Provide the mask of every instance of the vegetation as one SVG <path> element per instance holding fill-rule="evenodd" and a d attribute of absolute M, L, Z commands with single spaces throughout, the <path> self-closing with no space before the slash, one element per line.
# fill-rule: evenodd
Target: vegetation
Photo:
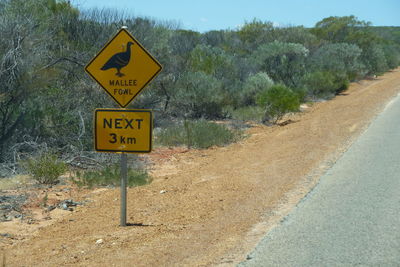
<path fill-rule="evenodd" d="M 160 131 L 156 139 L 157 143 L 166 146 L 179 146 L 184 145 L 190 148 L 208 148 L 212 146 L 222 146 L 233 142 L 239 139 L 241 135 L 240 131 L 234 129 L 230 129 L 225 125 L 207 121 L 203 119 L 202 120 L 190 121 L 186 120 L 182 123 L 167 127 Z"/>
<path fill-rule="evenodd" d="M 376 27 L 353 16 L 324 18 L 311 29 L 300 27 L 276 27 L 270 22 L 264 22 L 256 19 L 246 23 L 238 30 L 225 30 L 202 33 L 181 29 L 174 23 L 157 21 L 153 19 L 131 16 L 111 10 L 96 10 L 80 11 L 65 0 L 0 0 L 0 89 L 0 152 L 1 176 L 8 170 L 16 171 L 18 161 L 42 150 L 51 149 L 70 161 L 83 153 L 92 150 L 92 115 L 95 108 L 117 106 L 84 72 L 83 68 L 98 51 L 121 26 L 126 25 L 132 33 L 164 66 L 163 71 L 129 107 L 154 109 L 156 126 L 162 120 L 186 121 L 188 127 L 197 127 L 199 119 L 217 120 L 232 118 L 249 117 L 252 111 L 263 108 L 265 122 L 278 122 L 285 112 L 293 112 L 300 101 L 308 101 L 318 98 L 329 98 L 347 88 L 349 82 L 382 73 L 400 65 L 400 27 Z M 213 144 L 197 144 L 193 136 L 200 130 L 186 129 L 182 123 L 175 126 L 184 132 L 176 132 L 177 143 L 189 146 L 206 147 Z M 173 129 L 164 129 L 161 134 L 172 136 Z M 254 120 L 259 120 L 259 112 L 254 112 Z M 258 98 L 263 99 L 257 107 Z M 223 134 L 217 133 L 212 138 Z"/>
<path fill-rule="evenodd" d="M 87 187 L 91 188 L 95 186 L 119 186 L 121 178 L 120 173 L 120 165 L 115 164 L 104 167 L 98 170 L 78 171 L 75 174 L 76 177 L 71 180 L 80 187 Z M 147 184 L 151 182 L 150 178 L 146 171 L 139 169 L 128 168 L 127 177 L 127 185 L 130 187 L 139 186 Z"/>
<path fill-rule="evenodd" d="M 53 184 L 57 183 L 60 176 L 65 173 L 67 169 L 65 163 L 59 160 L 57 156 L 51 153 L 44 153 L 44 154 L 34 157 L 27 159 L 23 164 L 26 170 L 32 177 L 35 180 L 41 184 Z"/>
<path fill-rule="evenodd" d="M 284 85 L 279 84 L 273 86 L 268 90 L 264 91 L 260 93 L 257 99 L 257 104 L 265 109 L 264 114 L 263 122 L 277 123 L 286 113 L 298 111 L 300 105 L 299 96 L 289 88 Z"/>
<path fill-rule="evenodd" d="M 229 111 L 230 115 L 232 119 L 245 122 L 246 121 L 252 121 L 260 123 L 263 121 L 265 110 L 263 107 L 257 106 L 247 106 L 239 108 Z"/>

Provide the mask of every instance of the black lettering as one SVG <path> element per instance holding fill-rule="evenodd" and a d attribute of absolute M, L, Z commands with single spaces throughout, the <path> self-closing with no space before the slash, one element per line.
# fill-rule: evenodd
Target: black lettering
<path fill-rule="evenodd" d="M 113 144 L 117 142 L 117 135 L 113 133 L 112 133 L 109 135 L 113 138 L 110 140 L 108 141 Z"/>
<path fill-rule="evenodd" d="M 127 120 L 129 119 L 125 119 L 126 123 L 125 129 L 127 129 L 129 127 L 132 129 L 134 129 L 132 125 L 133 119 Z"/>
<path fill-rule="evenodd" d="M 122 119 L 115 119 L 115 128 L 118 129 L 122 129 L 123 127 L 121 125 Z"/>
<path fill-rule="evenodd" d="M 142 119 L 136 119 L 138 127 L 139 130 L 141 127 L 141 122 L 144 120 Z"/>
<path fill-rule="evenodd" d="M 120 137 L 120 142 L 121 144 L 125 144 L 125 137 L 121 136 Z"/>
<path fill-rule="evenodd" d="M 137 80 L 109 80 L 109 85 L 112 86 L 137 86 Z"/>
<path fill-rule="evenodd" d="M 127 140 L 127 144 L 136 144 L 136 138 L 132 138 L 128 137 Z"/>
<path fill-rule="evenodd" d="M 110 128 L 112 128 L 112 120 L 111 118 L 109 122 L 107 119 L 104 119 L 103 122 L 103 128 L 108 128 L 106 127 L 107 125 L 109 129 Z"/>

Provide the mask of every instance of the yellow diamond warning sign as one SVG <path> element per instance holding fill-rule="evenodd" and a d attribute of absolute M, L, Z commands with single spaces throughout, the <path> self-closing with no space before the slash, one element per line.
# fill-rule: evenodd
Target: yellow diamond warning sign
<path fill-rule="evenodd" d="M 120 152 L 143 153 L 151 152 L 152 142 L 152 114 L 151 110 L 137 109 L 95 109 L 95 123 L 94 127 L 95 137 L 95 150 L 101 152 Z"/>
<path fill-rule="evenodd" d="M 85 69 L 88 74 L 103 87 L 110 96 L 122 107 L 126 107 L 141 91 L 161 70 L 162 66 L 146 50 L 127 30 L 121 29 L 90 62 Z"/>

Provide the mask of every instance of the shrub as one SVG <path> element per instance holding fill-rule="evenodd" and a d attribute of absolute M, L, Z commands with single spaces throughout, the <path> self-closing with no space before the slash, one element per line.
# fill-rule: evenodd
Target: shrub
<path fill-rule="evenodd" d="M 203 117 L 208 118 L 217 118 L 222 117 L 222 102 L 223 100 L 222 83 L 214 77 L 203 72 L 185 72 L 178 80 L 176 84 L 176 88 L 173 93 L 173 97 L 171 101 L 171 107 L 174 115 L 179 116 L 183 115 L 190 118 L 199 118 Z"/>
<path fill-rule="evenodd" d="M 35 157 L 30 158 L 21 164 L 26 170 L 33 178 L 35 180 L 41 184 L 55 184 L 58 182 L 58 178 L 67 170 L 66 164 L 59 160 L 58 160 L 57 156 L 51 153 L 45 153 Z"/>
<path fill-rule="evenodd" d="M 335 83 L 335 79 L 334 75 L 329 72 L 325 71 L 317 71 L 315 72 L 306 74 L 303 78 L 302 81 L 303 85 L 308 89 L 308 93 L 312 96 L 315 97 L 319 97 L 326 98 L 334 95 L 335 93 L 336 88 Z"/>
<path fill-rule="evenodd" d="M 300 44 L 279 42 L 278 40 L 273 42 L 264 44 L 259 47 L 252 55 L 258 63 L 260 68 L 264 71 L 276 82 L 280 82 L 293 87 L 297 86 L 299 80 L 303 75 L 305 71 L 305 65 L 309 50 Z"/>
<path fill-rule="evenodd" d="M 207 148 L 215 145 L 222 146 L 234 142 L 240 137 L 240 133 L 238 131 L 230 130 L 227 126 L 203 120 L 191 121 L 186 120 L 183 123 L 171 126 L 161 130 L 157 136 L 156 140 L 159 144 L 167 146 L 175 146 L 186 145 L 189 149 L 190 147 L 199 148 Z"/>
<path fill-rule="evenodd" d="M 307 74 L 303 77 L 302 82 L 303 86 L 308 89 L 308 94 L 313 97 L 322 98 L 329 98 L 347 89 L 350 83 L 347 74 L 343 72 L 339 72 L 334 74 L 328 71 L 318 71 Z"/>
<path fill-rule="evenodd" d="M 270 89 L 259 94 L 257 98 L 257 104 L 265 108 L 265 113 L 263 121 L 265 123 L 267 122 L 276 124 L 286 113 L 298 111 L 300 105 L 299 96 L 295 93 L 289 88 L 283 85 L 273 85 Z"/>
<path fill-rule="evenodd" d="M 312 54 L 309 60 L 310 67 L 315 71 L 326 71 L 330 72 L 335 75 L 339 73 L 342 74 L 342 73 L 346 75 L 348 79 L 354 79 L 361 76 L 365 73 L 365 66 L 361 65 L 360 57 L 362 50 L 356 44 L 339 43 L 333 44 L 326 44 L 320 47 L 316 52 Z"/>
<path fill-rule="evenodd" d="M 120 165 L 116 164 L 107 166 L 102 169 L 98 170 L 93 170 L 82 172 L 78 170 L 75 174 L 76 178 L 73 178 L 72 181 L 79 186 L 91 187 L 98 186 L 119 186 L 121 177 L 120 170 Z M 151 182 L 150 178 L 146 171 L 128 168 L 127 179 L 127 185 L 131 187 L 144 185 Z"/>
<path fill-rule="evenodd" d="M 305 102 L 306 102 L 307 93 L 308 93 L 306 88 L 304 87 L 298 87 L 290 89 L 298 96 L 299 100 L 300 103 Z"/>
<path fill-rule="evenodd" d="M 257 94 L 270 88 L 274 83 L 267 73 L 263 72 L 260 72 L 256 74 L 248 77 L 241 92 L 240 97 L 240 104 L 244 106 L 253 105 L 255 104 L 255 98 Z"/>
<path fill-rule="evenodd" d="M 383 47 L 385 55 L 388 68 L 393 69 L 400 65 L 400 45 L 387 45 Z"/>
<path fill-rule="evenodd" d="M 258 106 L 246 106 L 248 107 L 244 107 L 236 109 L 231 111 L 231 117 L 236 120 L 245 121 L 251 121 L 262 122 L 264 115 L 264 109 Z"/>
<path fill-rule="evenodd" d="M 343 76 L 337 75 L 335 78 L 336 87 L 335 94 L 338 94 L 343 91 L 347 89 L 349 89 L 348 88 L 350 84 L 349 79 L 346 79 L 348 78 Z"/>
<path fill-rule="evenodd" d="M 380 46 L 374 45 L 375 46 L 371 46 L 363 50 L 363 58 L 365 62 L 364 64 L 367 66 L 369 74 L 380 74 L 388 70 L 389 68 L 387 64 L 387 63 L 384 51 Z"/>

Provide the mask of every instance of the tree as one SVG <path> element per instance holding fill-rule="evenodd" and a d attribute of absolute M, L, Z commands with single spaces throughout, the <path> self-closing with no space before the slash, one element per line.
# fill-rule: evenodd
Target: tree
<path fill-rule="evenodd" d="M 244 45 L 244 49 L 248 52 L 252 51 L 261 45 L 268 42 L 275 40 L 274 35 L 274 28 L 272 22 L 263 22 L 254 18 L 252 22 L 246 22 L 238 31 L 238 35 L 240 39 Z"/>
<path fill-rule="evenodd" d="M 275 32 L 276 40 L 281 42 L 288 43 L 296 43 L 301 44 L 310 50 L 314 50 L 320 45 L 322 41 L 316 36 L 312 33 L 311 34 L 311 30 L 306 28 L 302 26 L 296 26 L 294 27 L 285 27 L 275 28 Z"/>
<path fill-rule="evenodd" d="M 399 66 L 400 64 L 400 45 L 398 44 L 393 44 L 392 43 L 385 45 L 383 48 L 388 68 L 393 69 Z"/>
<path fill-rule="evenodd" d="M 361 50 L 360 60 L 366 68 L 366 74 L 377 74 L 386 71 L 388 68 L 382 47 L 385 41 L 370 29 L 371 22 L 360 21 L 354 16 L 346 16 L 344 17 L 332 17 L 326 18 L 316 24 L 315 28 L 311 30 L 318 37 L 333 43 L 347 43 L 357 45 Z"/>
<path fill-rule="evenodd" d="M 46 49 L 43 42 L 39 37 L 37 31 L 38 25 L 36 20 L 30 16 L 17 13 L 13 13 L 9 11 L 10 6 L 7 5 L 2 11 L 0 15 L 0 46 L 0 152 L 0 161 L 5 160 L 4 149 L 8 141 L 12 138 L 16 138 L 16 132 L 20 129 L 30 112 L 27 108 L 27 104 L 30 97 L 42 88 L 46 83 L 45 71 L 42 70 L 41 57 L 46 56 Z M 27 7 L 22 4 L 21 8 Z"/>
<path fill-rule="evenodd" d="M 276 82 L 280 82 L 293 87 L 297 87 L 300 79 L 303 75 L 305 71 L 305 60 L 309 52 L 302 44 L 286 43 L 275 41 L 261 46 L 253 53 L 253 57 L 258 63 L 261 70 L 265 72 Z"/>
<path fill-rule="evenodd" d="M 386 56 L 383 49 L 382 50 L 382 46 L 378 45 L 372 45 L 374 46 L 367 47 L 364 51 L 363 56 L 364 62 L 367 68 L 368 72 L 368 74 L 380 74 L 388 70 L 389 68 L 386 60 Z"/>
<path fill-rule="evenodd" d="M 361 55 L 362 51 L 359 47 L 353 44 L 341 43 L 337 43 L 333 44 L 327 44 L 322 46 L 313 54 L 311 56 L 309 60 L 310 69 L 314 71 L 328 71 L 337 75 L 338 76 L 342 76 L 347 79 L 353 80 L 354 78 L 362 76 L 365 72 L 364 71 L 364 66 L 361 64 L 359 59 Z"/>
<path fill-rule="evenodd" d="M 370 22 L 360 21 L 354 16 L 347 16 L 339 17 L 331 16 L 320 21 L 316 23 L 315 27 L 310 31 L 314 34 L 321 39 L 327 40 L 327 41 L 335 43 L 340 42 L 349 42 L 348 37 L 349 38 L 357 32 L 362 30 L 371 24 Z"/>
<path fill-rule="evenodd" d="M 201 44 L 197 46 L 191 51 L 188 62 L 189 67 L 193 71 L 201 71 L 209 75 L 211 75 L 221 79 L 229 75 L 234 69 L 233 63 L 231 57 L 222 49 Z"/>

